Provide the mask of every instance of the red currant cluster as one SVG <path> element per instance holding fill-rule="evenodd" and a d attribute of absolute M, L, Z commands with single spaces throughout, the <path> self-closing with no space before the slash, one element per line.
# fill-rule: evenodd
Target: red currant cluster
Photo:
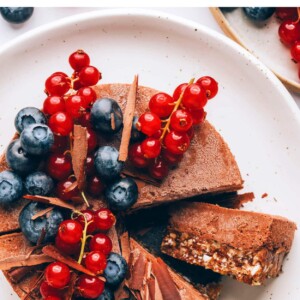
<path fill-rule="evenodd" d="M 201 123 L 205 120 L 206 114 L 203 107 L 207 104 L 208 99 L 212 99 L 218 93 L 218 84 L 212 77 L 207 76 L 199 78 L 196 82 L 180 84 L 175 90 L 172 97 L 165 93 L 159 93 L 152 96 L 149 102 L 149 106 L 150 112 L 145 113 L 140 116 L 136 125 L 137 129 L 147 136 L 142 142 L 133 144 L 130 148 L 129 153 L 129 158 L 132 164 L 138 168 L 147 168 L 152 177 L 160 180 L 167 176 L 170 167 L 179 163 L 187 150 L 194 135 L 194 126 Z"/>
<path fill-rule="evenodd" d="M 48 96 L 45 100 L 43 106 L 43 112 L 49 117 L 49 126 L 54 134 L 54 143 L 47 161 L 46 166 L 47 173 L 54 179 L 58 180 L 56 191 L 57 196 L 61 199 L 67 201 L 79 196 L 79 191 L 77 187 L 71 190 L 67 189 L 72 185 L 75 180 L 73 173 L 70 153 L 67 151 L 70 147 L 70 136 L 72 132 L 74 123 L 79 124 L 87 128 L 88 155 L 86 163 L 86 169 L 87 181 L 86 190 L 92 196 L 98 196 L 104 191 L 104 186 L 96 174 L 94 166 L 94 151 L 97 146 L 97 134 L 92 130 L 90 122 L 90 110 L 97 97 L 96 93 L 91 86 L 96 85 L 101 78 L 101 74 L 96 67 L 90 66 L 90 56 L 82 50 L 78 50 L 69 56 L 69 61 L 70 65 L 74 71 L 71 77 L 62 72 L 56 72 L 47 79 L 45 85 L 46 92 Z"/>
<path fill-rule="evenodd" d="M 293 7 L 280 7 L 276 9 L 276 15 L 282 22 L 280 25 L 278 32 L 280 39 L 286 46 L 290 47 L 290 51 L 292 59 L 296 62 L 300 62 L 300 22 L 299 24 L 300 18 L 300 12 L 299 8 Z M 300 79 L 300 67 L 298 75 Z"/>
<path fill-rule="evenodd" d="M 47 79 L 45 83 L 45 91 L 48 96 L 45 100 L 43 106 L 44 113 L 49 116 L 49 126 L 54 133 L 62 136 L 66 136 L 70 134 L 73 128 L 73 123 L 76 122 L 86 127 L 89 122 L 90 108 L 96 99 L 96 92 L 90 87 L 96 85 L 101 78 L 101 74 L 97 68 L 93 66 L 90 66 L 90 60 L 89 55 L 82 50 L 78 50 L 69 56 L 69 62 L 74 71 L 71 77 L 68 77 L 64 72 L 55 72 L 49 77 Z"/>
<path fill-rule="evenodd" d="M 78 258 L 78 262 L 83 264 L 86 268 L 97 275 L 103 274 L 107 264 L 107 257 L 112 250 L 112 241 L 105 233 L 115 224 L 116 218 L 109 209 L 103 208 L 97 211 L 85 210 L 75 215 L 73 219 L 64 220 L 59 227 L 55 242 L 56 247 L 65 254 L 73 257 Z M 59 262 L 53 262 L 45 269 L 45 280 L 40 287 L 40 292 L 44 300 L 51 296 L 58 300 L 64 299 L 65 290 L 70 281 L 71 273 L 69 268 L 66 264 Z M 90 276 L 82 273 L 78 278 L 76 285 L 76 293 L 80 296 L 89 299 L 94 299 L 100 296 L 104 290 L 105 284 L 102 280 L 95 276 Z M 88 244 L 86 239 L 90 239 Z"/>

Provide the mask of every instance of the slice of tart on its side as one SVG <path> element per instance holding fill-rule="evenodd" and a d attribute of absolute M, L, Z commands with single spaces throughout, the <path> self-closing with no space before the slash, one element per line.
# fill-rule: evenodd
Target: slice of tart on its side
<path fill-rule="evenodd" d="M 171 217 L 169 223 L 168 233 L 164 238 L 161 247 L 162 252 L 176 258 L 191 264 L 202 266 L 224 275 L 228 275 L 242 282 L 253 285 L 262 285 L 267 278 L 277 277 L 282 269 L 283 260 L 291 248 L 297 224 L 282 217 L 269 215 L 261 213 L 250 212 L 233 209 L 229 209 L 210 204 L 202 203 L 181 203 L 171 213 Z"/>
<path fill-rule="evenodd" d="M 179 165 L 176 169 L 170 170 L 169 174 L 158 187 L 141 181 L 138 202 L 133 206 L 131 210 L 135 210 L 149 207 L 198 195 L 222 193 L 237 191 L 243 187 L 243 181 L 236 161 L 228 146 L 221 136 L 209 122 L 205 121 L 199 127 L 195 128 L 195 134 L 190 146 Z M 102 84 L 94 87 L 98 97 L 99 98 L 107 97 L 115 99 L 119 104 L 123 111 L 126 106 L 126 100 L 130 85 L 126 84 Z M 148 110 L 148 100 L 158 91 L 151 88 L 139 86 L 137 91 L 136 112 L 137 116 Z M 135 174 L 139 177 L 139 171 L 127 165 L 126 169 Z M 119 142 L 117 135 L 113 142 L 117 146 Z M 109 142 L 105 140 L 106 145 Z"/>

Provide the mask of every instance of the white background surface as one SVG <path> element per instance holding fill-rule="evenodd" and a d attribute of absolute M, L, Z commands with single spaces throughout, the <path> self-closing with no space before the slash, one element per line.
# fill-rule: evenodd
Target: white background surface
<path fill-rule="evenodd" d="M 256 201 L 247 206 L 248 209 L 286 216 L 295 221 L 299 220 L 300 168 L 299 154 L 300 144 L 299 117 L 298 112 L 279 82 L 261 67 L 258 62 L 226 40 L 212 39 L 206 29 L 195 34 L 194 26 L 188 31 L 178 26 L 174 28 L 167 24 L 164 28 L 172 38 L 168 39 L 155 24 L 154 29 L 158 34 L 154 37 L 149 25 L 144 27 L 144 32 L 138 32 L 133 23 L 127 22 L 127 27 L 131 26 L 148 47 L 143 49 L 149 57 L 153 56 L 151 67 L 144 59 L 144 55 L 137 55 L 130 70 L 126 61 L 117 61 L 120 56 L 117 52 L 123 50 L 120 46 L 120 27 L 125 28 L 122 32 L 124 41 L 128 41 L 128 29 L 124 23 L 118 24 L 119 20 L 112 23 L 112 28 L 108 27 L 112 35 L 105 37 L 105 31 L 87 31 L 91 36 L 83 36 L 84 32 L 78 29 L 80 41 L 90 45 L 96 65 L 102 65 L 108 79 L 119 77 L 126 79 L 131 78 L 132 70 L 144 70 L 143 81 L 147 85 L 159 88 L 174 86 L 178 76 L 182 78 L 204 72 L 213 76 L 218 74 L 223 101 L 213 101 L 208 107 L 209 118 L 229 144 L 238 161 L 243 177 L 246 181 L 245 191 L 254 191 L 257 197 Z M 1 73 L 0 84 L 2 99 L 21 99 L 18 103 L 5 102 L 6 115 L 0 113 L 0 128 L 7 128 L 0 133 L 0 140 L 10 140 L 13 125 L 11 121 L 17 106 L 22 108 L 25 102 L 38 102 L 41 97 L 36 97 L 35 87 L 53 68 L 52 64 L 63 66 L 66 62 L 61 53 L 71 51 L 78 38 L 69 34 L 64 44 L 66 32 L 53 31 L 50 36 L 44 35 L 38 39 L 34 39 L 24 48 L 16 46 L 0 58 Z M 229 300 L 282 300 L 295 300 L 299 295 L 298 277 L 299 263 L 299 230 L 293 248 L 284 266 L 284 272 L 279 278 L 269 281 L 267 287 L 253 288 L 229 279 L 225 280 L 222 299 Z M 0 40 L 9 41 L 14 37 L 30 29 L 61 17 L 92 10 L 79 8 L 58 8 L 50 9 L 42 8 L 36 10 L 32 19 L 21 28 L 13 28 L 5 22 L 0 23 Z M 160 9 L 166 12 L 189 18 L 219 31 L 218 27 L 207 9 L 203 8 Z M 168 69 L 163 67 L 159 71 L 162 80 L 152 75 L 157 73 L 161 63 L 169 63 Z M 18 73 L 35 79 L 18 82 Z M 134 43 L 125 46 L 129 54 L 137 50 Z M 265 191 L 270 195 L 265 200 L 260 197 Z M 24 97 L 25 89 L 30 95 L 30 101 Z M 155 57 L 161 57 L 162 52 L 167 55 L 156 61 Z M 181 64 L 187 67 L 182 70 L 177 67 Z M 121 74 L 115 74 L 117 65 Z M 3 291 L 0 289 L 0 299 L 2 299 Z M 109 53 L 113 60 L 106 59 Z M 38 67 L 30 68 L 35 62 Z M 97 40 L 93 32 L 97 32 Z M 12 297 L 3 299 L 17 299 Z M 108 40 L 111 44 L 103 42 Z"/>
<path fill-rule="evenodd" d="M 10 24 L 5 21 L 0 17 L 0 46 L 25 32 L 44 24 L 46 24 L 65 17 L 85 12 L 102 9 L 107 9 L 103 8 L 67 7 L 59 7 L 53 8 L 39 7 L 36 8 L 31 18 L 26 23 L 19 25 L 14 25 Z M 211 14 L 208 8 L 201 7 L 187 8 L 180 7 L 178 8 L 164 8 L 160 7 L 154 9 L 180 16 L 207 26 L 223 34 L 223 31 L 219 27 L 217 23 Z M 295 94 L 291 93 L 297 104 L 300 108 L 300 95 Z"/>

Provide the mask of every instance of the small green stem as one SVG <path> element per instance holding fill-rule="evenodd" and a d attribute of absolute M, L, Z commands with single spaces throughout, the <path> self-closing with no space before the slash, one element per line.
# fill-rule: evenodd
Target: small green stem
<path fill-rule="evenodd" d="M 182 101 L 184 92 L 185 92 L 186 88 L 190 85 L 194 83 L 195 78 L 192 78 L 189 82 L 185 89 L 183 90 L 178 99 L 175 103 L 175 105 L 171 114 L 169 118 L 163 121 L 166 122 L 165 127 L 164 125 L 163 131 L 160 138 L 160 141 L 164 141 L 163 140 L 167 132 L 169 132 L 170 122 L 172 114 L 178 109 Z"/>
<path fill-rule="evenodd" d="M 87 207 L 90 207 L 90 205 L 83 191 L 81 192 L 82 198 L 83 198 L 85 203 L 86 203 Z"/>

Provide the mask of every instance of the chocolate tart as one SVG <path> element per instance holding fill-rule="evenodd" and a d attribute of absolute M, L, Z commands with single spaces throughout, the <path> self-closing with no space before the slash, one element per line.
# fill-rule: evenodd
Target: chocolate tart
<path fill-rule="evenodd" d="M 136 204 L 133 206 L 132 211 L 184 199 L 188 197 L 203 195 L 210 195 L 221 193 L 233 192 L 241 189 L 243 185 L 243 181 L 235 159 L 226 143 L 220 135 L 207 120 L 195 130 L 195 135 L 190 147 L 178 168 L 171 170 L 169 176 L 162 182 L 154 185 L 144 180 L 138 180 L 144 176 L 128 165 L 125 166 L 125 173 L 130 174 L 137 179 L 139 189 L 139 198 Z M 1 253 L 9 253 L 11 247 L 7 241 L 14 239 L 16 232 L 20 231 L 18 219 L 21 210 L 29 201 L 25 199 L 21 199 L 14 204 L 7 207 L 0 207 L 0 232 L 1 238 L 4 244 L 0 249 L 0 257 L 5 257 Z M 130 88 L 130 84 L 105 84 L 96 86 L 94 88 L 97 94 L 98 98 L 107 97 L 112 98 L 118 101 L 122 110 L 124 111 L 126 104 L 127 95 Z M 24 269 L 16 272 L 26 274 L 15 283 L 10 274 L 11 270 L 3 272 L 20 298 L 25 297 L 29 290 L 32 289 L 37 279 L 37 273 L 31 265 L 27 275 Z M 151 96 L 158 92 L 151 88 L 143 87 L 139 87 L 137 92 L 136 111 L 137 115 L 147 110 L 147 104 Z M 100 144 L 120 146 L 121 134 L 118 134 L 112 138 L 100 137 L 99 142 Z M 102 199 L 94 199 L 89 202 L 95 210 L 103 206 Z M 0 158 L 0 171 L 8 169 L 5 159 L 4 153 Z M 16 257 L 24 255 L 24 248 L 20 247 L 15 249 L 14 257 Z M 84 209 L 86 205 L 78 204 L 74 206 L 78 209 Z M 34 295 L 26 299 L 37 299 Z M 32 245 L 27 245 L 29 250 Z M 36 270 L 41 268 L 37 265 Z"/>
<path fill-rule="evenodd" d="M 277 277 L 282 269 L 283 260 L 291 248 L 296 228 L 296 224 L 286 218 L 259 213 L 230 209 L 206 203 L 183 203 L 178 205 L 172 210 L 167 233 L 163 240 L 161 247 L 162 252 L 176 258 L 184 261 L 188 263 L 205 267 L 223 275 L 228 275 L 242 282 L 253 285 L 260 285 L 264 283 L 267 278 Z"/>

